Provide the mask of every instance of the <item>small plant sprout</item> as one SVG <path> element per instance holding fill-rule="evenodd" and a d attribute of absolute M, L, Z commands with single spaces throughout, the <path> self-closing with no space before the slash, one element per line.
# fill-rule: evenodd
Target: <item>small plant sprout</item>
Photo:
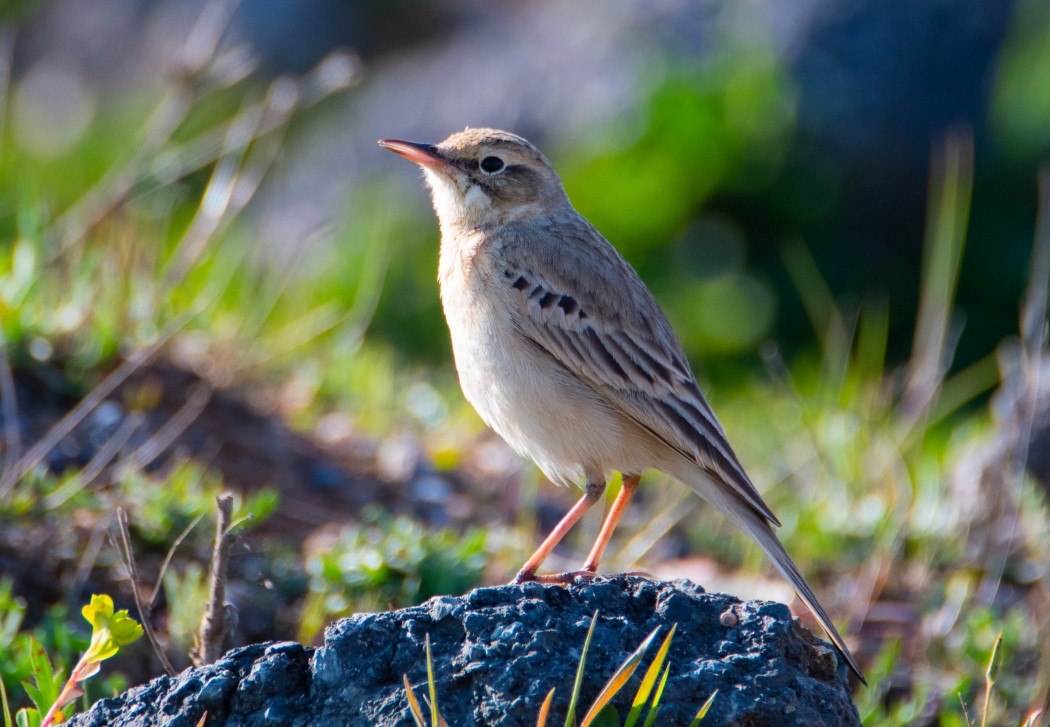
<path fill-rule="evenodd" d="M 142 627 L 123 610 L 115 612 L 112 599 L 107 595 L 93 595 L 89 604 L 83 607 L 82 613 L 93 629 L 90 645 L 72 671 L 69 678 L 40 723 L 40 727 L 51 727 L 64 721 L 62 709 L 83 693 L 79 683 L 98 673 L 102 661 L 116 654 L 121 647 L 131 644 L 143 634 Z M 27 714 L 25 718 L 27 725 L 36 721 Z"/>
<path fill-rule="evenodd" d="M 707 714 L 713 704 L 718 693 L 718 689 L 716 689 L 705 702 L 701 707 L 690 726 L 691 727 L 697 727 Z"/>
<path fill-rule="evenodd" d="M 425 644 L 429 693 L 429 705 L 431 716 L 431 727 L 447 727 L 446 721 L 441 717 L 437 707 L 436 690 L 432 654 L 429 638 L 429 633 L 425 638 Z M 421 707 L 405 674 L 403 678 L 411 716 L 416 727 L 427 727 Z"/>
<path fill-rule="evenodd" d="M 589 727 L 595 720 L 603 709 L 621 689 L 634 673 L 648 648 L 655 638 L 660 627 L 656 627 L 642 643 L 621 665 L 605 685 L 581 722 L 581 727 Z M 639 697 L 637 695 L 634 702 L 638 701 Z"/>
<path fill-rule="evenodd" d="M 993 647 L 985 674 L 985 689 L 981 723 L 981 727 L 985 727 L 988 723 L 988 714 L 992 693 L 998 674 L 1001 663 L 1001 649 L 1003 637 L 1002 632 L 999 632 Z"/>
<path fill-rule="evenodd" d="M 633 700 L 624 727 L 634 727 L 642 712 L 648 704 L 648 713 L 643 727 L 653 727 L 660 710 L 660 701 L 669 673 L 670 665 L 665 663 L 669 648 L 676 629 L 676 624 L 670 630 L 645 674 Z M 619 719 L 609 704 L 634 674 L 659 631 L 658 626 L 618 668 L 606 683 L 578 727 L 591 727 L 600 724 L 619 724 Z M 599 613 L 594 612 L 581 654 L 564 727 L 575 727 L 577 723 L 575 711 L 582 688 L 587 656 Z M 438 713 L 433 663 L 428 634 L 426 641 L 427 672 L 430 700 L 431 727 L 446 727 L 447 723 Z M 415 727 L 427 727 L 421 706 L 413 691 L 407 675 L 403 676 L 409 711 Z M 547 694 L 539 710 L 536 727 L 546 727 L 555 692 L 553 687 Z M 718 694 L 716 689 L 696 714 L 689 727 L 699 727 Z"/>

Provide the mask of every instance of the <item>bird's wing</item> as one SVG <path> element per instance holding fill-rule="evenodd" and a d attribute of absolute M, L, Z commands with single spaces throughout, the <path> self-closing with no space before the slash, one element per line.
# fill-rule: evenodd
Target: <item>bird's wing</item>
<path fill-rule="evenodd" d="M 519 333 L 604 397 L 613 406 L 664 443 L 730 487 L 771 523 L 780 524 L 751 482 L 727 440 L 723 428 L 700 391 L 675 334 L 647 288 L 627 262 L 595 231 L 596 239 L 580 247 L 569 241 L 555 248 L 525 250 L 523 245 L 510 244 L 505 247 L 502 281 L 518 308 L 515 318 Z"/>

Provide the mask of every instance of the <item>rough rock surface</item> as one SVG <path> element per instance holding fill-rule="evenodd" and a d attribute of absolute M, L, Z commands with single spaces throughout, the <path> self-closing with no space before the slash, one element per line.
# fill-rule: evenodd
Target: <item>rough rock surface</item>
<path fill-rule="evenodd" d="M 194 727 L 207 710 L 207 725 L 321 727 L 349 725 L 411 726 L 402 678 L 406 675 L 421 701 L 426 691 L 425 636 L 430 635 L 439 708 L 449 726 L 496 725 L 503 727 L 535 725 L 539 708 L 549 689 L 556 688 L 551 724 L 563 722 L 590 618 L 597 610 L 599 617 L 586 663 L 586 675 L 578 715 L 582 716 L 607 679 L 651 631 L 659 627 L 661 636 L 678 624 L 668 657 L 670 671 L 658 725 L 686 725 L 715 688 L 719 691 L 703 727 L 734 725 L 823 726 L 860 725 L 858 714 L 851 700 L 845 668 L 832 648 L 797 625 L 784 605 L 708 593 L 688 582 L 661 583 L 639 577 L 619 576 L 565 587 L 533 584 L 478 589 L 461 598 L 437 597 L 420 606 L 387 613 L 354 615 L 329 627 L 323 646 L 313 649 L 292 643 L 259 644 L 235 650 L 214 664 L 156 680 L 98 704 L 69 723 L 77 727 Z M 655 646 L 613 704 L 624 716 Z"/>

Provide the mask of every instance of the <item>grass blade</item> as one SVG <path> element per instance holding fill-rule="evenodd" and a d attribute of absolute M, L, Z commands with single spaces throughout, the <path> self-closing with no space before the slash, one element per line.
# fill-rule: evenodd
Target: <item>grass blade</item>
<path fill-rule="evenodd" d="M 1026 719 L 1022 726 L 1023 727 L 1037 727 L 1037 721 L 1043 714 L 1045 710 L 1039 709 L 1030 714 Z"/>
<path fill-rule="evenodd" d="M 646 638 L 642 643 L 620 666 L 608 681 L 585 716 L 580 727 L 588 727 L 604 707 L 619 692 L 636 670 L 645 653 L 655 638 L 661 627 L 657 626 Z"/>
<path fill-rule="evenodd" d="M 579 696 L 581 690 L 586 659 L 598 615 L 598 611 L 596 611 L 592 619 L 581 654 L 580 661 L 575 680 L 572 694 L 565 722 L 563 727 L 573 727 L 575 720 L 575 709 L 578 702 Z"/>
<path fill-rule="evenodd" d="M 431 647 L 429 637 L 429 633 L 425 637 L 425 645 L 427 664 L 427 669 L 431 715 L 431 723 L 432 727 L 441 727 L 443 720 L 441 720 L 438 709 Z"/>
<path fill-rule="evenodd" d="M 641 712 L 648 700 L 664 662 L 672 639 L 678 624 L 673 624 L 671 629 L 665 638 L 660 648 L 646 672 L 636 694 L 626 721 L 623 727 L 633 727 L 640 716 Z"/>
<path fill-rule="evenodd" d="M 539 713 L 536 727 L 545 727 L 550 708 L 555 692 L 555 688 L 552 688 L 548 694 L 542 705 Z"/>
<path fill-rule="evenodd" d="M 971 719 L 970 719 L 967 707 L 961 692 L 957 692 L 957 697 L 960 703 L 961 708 L 965 723 L 967 727 L 975 727 Z"/>
<path fill-rule="evenodd" d="M 6 690 L 2 679 L 0 679 L 0 707 L 3 713 L 5 727 L 12 727 L 12 722 L 8 700 Z"/>
<path fill-rule="evenodd" d="M 653 727 L 657 716 L 660 710 L 659 704 L 665 684 L 668 678 L 670 665 L 668 663 L 664 668 L 657 690 L 645 722 L 643 727 Z"/>
<path fill-rule="evenodd" d="M 416 726 L 417 727 L 426 727 L 420 706 L 416 698 L 408 680 L 407 675 L 403 675 L 403 679 L 409 706 L 410 713 Z"/>
<path fill-rule="evenodd" d="M 981 727 L 986 727 L 992 691 L 998 675 L 1001 659 L 1002 632 L 999 632 L 993 648 L 985 674 L 985 686 L 984 701 L 982 709 Z"/>
<path fill-rule="evenodd" d="M 697 727 L 707 714 L 711 707 L 718 693 L 718 689 L 716 689 L 709 697 L 700 709 L 693 720 L 690 724 L 690 727 Z"/>

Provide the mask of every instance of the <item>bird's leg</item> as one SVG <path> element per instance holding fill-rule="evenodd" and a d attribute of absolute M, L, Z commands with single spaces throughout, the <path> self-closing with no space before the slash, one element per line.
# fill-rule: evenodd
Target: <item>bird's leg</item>
<path fill-rule="evenodd" d="M 537 570 L 553 549 L 562 539 L 565 535 L 601 497 L 606 487 L 604 479 L 592 480 L 587 480 L 585 493 L 567 513 L 555 527 L 526 563 L 522 567 L 512 582 L 518 584 L 530 581 L 540 580 L 536 575 Z M 564 577 L 560 581 L 572 580 L 566 574 L 559 574 Z"/>
<path fill-rule="evenodd" d="M 640 475 L 623 475 L 623 484 L 603 524 L 592 549 L 583 567 L 584 572 L 596 573 L 600 560 L 619 521 L 630 500 L 640 483 Z"/>

